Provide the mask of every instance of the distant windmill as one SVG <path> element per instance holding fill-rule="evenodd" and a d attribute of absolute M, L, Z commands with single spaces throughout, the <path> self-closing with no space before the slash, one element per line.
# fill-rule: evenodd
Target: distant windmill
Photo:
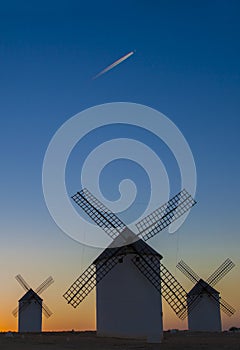
<path fill-rule="evenodd" d="M 233 307 L 228 304 L 224 299 L 220 297 L 220 293 L 213 288 L 235 265 L 230 259 L 226 259 L 206 281 L 202 279 L 182 260 L 177 264 L 177 268 L 187 276 L 195 285 L 187 295 L 187 307 L 182 315 L 184 316 L 188 313 L 188 328 L 192 331 L 221 331 L 222 328 L 221 323 L 220 307 L 229 317 L 233 315 L 235 311 Z"/>
<path fill-rule="evenodd" d="M 144 242 L 164 229 L 186 212 L 196 203 L 187 191 L 183 190 L 169 201 L 142 220 L 136 225 L 139 231 L 138 235 L 134 234 L 119 218 L 94 197 L 86 188 L 71 197 L 87 214 L 98 225 L 113 239 L 113 243 L 103 251 L 100 255 L 72 285 L 63 296 L 73 307 L 77 307 L 96 285 L 97 327 L 97 334 L 101 336 L 136 337 L 146 338 L 150 341 L 161 342 L 162 330 L 162 309 L 161 294 L 179 317 L 186 306 L 186 292 L 169 271 L 160 262 L 162 256 Z M 116 244 L 120 242 L 125 245 Z"/>
<path fill-rule="evenodd" d="M 16 317 L 18 313 L 18 332 L 22 333 L 25 332 L 42 332 L 42 312 L 48 318 L 53 314 L 49 309 L 43 302 L 43 301 L 39 296 L 42 292 L 46 290 L 54 281 L 52 277 L 47 278 L 35 291 L 32 289 L 30 287 L 21 275 L 16 275 L 16 279 L 26 292 L 26 294 L 18 301 L 19 305 L 12 312 L 15 317 Z"/>

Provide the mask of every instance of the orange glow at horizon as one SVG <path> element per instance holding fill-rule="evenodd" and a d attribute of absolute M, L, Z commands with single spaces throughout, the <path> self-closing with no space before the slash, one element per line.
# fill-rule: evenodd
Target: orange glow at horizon
<path fill-rule="evenodd" d="M 96 313 L 95 306 L 95 292 L 93 291 L 86 299 L 86 300 L 75 309 L 63 301 L 60 306 L 54 295 L 49 292 L 49 295 L 45 302 L 46 302 L 53 312 L 53 314 L 48 320 L 43 315 L 43 331 L 69 331 L 73 330 L 77 331 L 96 330 L 96 324 L 95 319 Z M 17 319 L 11 313 L 12 310 L 16 305 L 12 299 L 15 297 L 15 292 L 11 297 L 2 307 L 0 323 L 0 332 L 13 331 L 17 331 Z M 183 321 L 178 318 L 167 303 L 163 299 L 163 326 L 164 330 L 172 329 L 187 330 L 187 318 Z M 222 329 L 226 330 L 233 326 L 239 326 L 239 310 L 232 317 L 228 317 L 223 313 L 221 313 L 222 323 Z M 237 309 L 237 303 L 238 297 L 236 291 L 233 300 L 226 299 Z M 233 291 L 234 284 L 231 284 L 228 289 Z M 235 285 L 235 291 L 238 289 Z"/>
<path fill-rule="evenodd" d="M 8 262 L 1 274 L 1 281 L 0 296 L 1 304 L 0 331 L 17 331 L 17 318 L 13 317 L 12 311 L 17 305 L 18 300 L 23 296 L 24 292 L 14 278 L 20 272 L 33 289 L 51 274 L 56 282 L 40 295 L 53 314 L 48 320 L 43 315 L 43 331 L 68 331 L 73 329 L 77 331 L 96 330 L 96 308 L 95 293 L 94 289 L 76 309 L 66 303 L 62 295 L 76 279 L 100 253 L 94 249 L 86 248 L 67 238 L 63 235 L 49 238 L 47 247 L 45 240 L 39 235 L 43 245 L 38 244 L 39 254 L 29 246 L 27 247 L 28 253 L 26 257 L 26 244 L 18 245 L 18 250 L 11 252 L 3 251 L 2 260 Z M 239 291 L 240 287 L 239 274 L 240 260 L 236 257 L 229 255 L 237 266 L 215 286 L 222 297 L 236 309 L 236 313 L 231 318 L 221 313 L 223 331 L 233 326 L 240 327 L 240 311 Z M 203 259 L 203 249 L 194 250 L 187 246 L 182 235 L 182 246 L 186 250 L 179 253 L 181 258 L 186 261 L 199 276 L 206 278 L 223 262 L 227 255 L 225 251 L 218 251 L 218 256 L 211 252 L 204 252 L 210 259 Z M 161 247 L 156 249 L 164 254 L 163 262 L 187 292 L 194 285 L 176 268 L 176 254 L 173 246 L 177 240 L 177 235 L 168 237 L 161 236 Z M 187 329 L 187 320 L 181 322 L 163 298 L 163 322 L 164 330 L 173 329 Z M 42 252 L 46 253 L 43 260 Z"/>

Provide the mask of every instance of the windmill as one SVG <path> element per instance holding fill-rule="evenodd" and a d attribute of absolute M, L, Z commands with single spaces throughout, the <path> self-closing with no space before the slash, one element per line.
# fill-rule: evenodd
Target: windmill
<path fill-rule="evenodd" d="M 228 258 L 210 275 L 206 281 L 202 279 L 182 260 L 177 264 L 177 268 L 195 284 L 188 294 L 187 297 L 187 307 L 183 313 L 183 317 L 188 313 L 188 328 L 192 331 L 222 331 L 220 309 L 229 316 L 233 315 L 235 311 L 233 307 L 228 304 L 224 299 L 220 297 L 220 293 L 213 287 L 236 265 Z"/>
<path fill-rule="evenodd" d="M 96 286 L 97 335 L 101 336 L 136 337 L 146 338 L 150 341 L 160 342 L 162 333 L 162 311 L 161 294 L 165 299 L 180 318 L 182 310 L 186 308 L 186 292 L 164 265 L 160 263 L 162 256 L 153 249 L 145 242 L 168 226 L 191 208 L 196 203 L 186 190 L 183 190 L 169 201 L 142 220 L 137 224 L 138 234 L 133 233 L 120 219 L 93 196 L 86 188 L 72 196 L 75 202 L 89 215 L 91 219 L 107 233 L 113 240 L 109 247 L 104 250 L 70 287 L 63 296 L 75 309 Z"/>
<path fill-rule="evenodd" d="M 18 305 L 13 311 L 12 314 L 16 317 L 18 313 L 18 332 L 22 333 L 25 332 L 42 332 L 42 312 L 48 318 L 53 314 L 48 307 L 44 304 L 42 299 L 38 296 L 49 287 L 54 281 L 51 276 L 44 281 L 35 291 L 28 285 L 21 275 L 16 275 L 16 279 L 26 292 L 23 297 L 19 300 Z"/>

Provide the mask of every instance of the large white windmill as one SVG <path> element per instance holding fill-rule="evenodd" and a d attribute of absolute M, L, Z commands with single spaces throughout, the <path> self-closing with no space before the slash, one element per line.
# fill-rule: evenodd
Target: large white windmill
<path fill-rule="evenodd" d="M 220 293 L 215 289 L 213 287 L 236 265 L 228 258 L 212 273 L 206 281 L 202 279 L 182 260 L 177 264 L 177 268 L 187 276 L 195 285 L 190 291 L 187 296 L 187 307 L 184 314 L 188 314 L 188 327 L 190 331 L 222 331 L 220 309 L 229 316 L 233 315 L 235 311 L 233 307 L 228 304 L 224 299 L 220 297 Z"/>
<path fill-rule="evenodd" d="M 35 291 L 28 285 L 21 275 L 17 275 L 15 278 L 20 284 L 26 292 L 22 298 L 18 302 L 18 306 L 12 312 L 15 317 L 16 317 L 18 313 L 18 332 L 22 333 L 27 332 L 42 332 L 42 312 L 48 318 L 53 314 L 48 307 L 44 304 L 42 299 L 38 296 L 49 287 L 54 281 L 51 276 L 44 281 Z"/>
<path fill-rule="evenodd" d="M 72 307 L 77 307 L 96 285 L 96 302 L 97 334 L 101 336 L 135 337 L 146 338 L 150 341 L 160 342 L 162 335 L 162 306 L 161 297 L 162 295 L 180 318 L 182 312 L 186 307 L 186 292 L 173 276 L 160 261 L 163 257 L 144 242 L 165 228 L 185 213 L 196 203 L 187 191 L 183 190 L 169 201 L 142 220 L 136 225 L 140 233 L 136 235 L 114 214 L 93 196 L 86 188 L 72 197 L 77 204 L 113 239 L 113 243 L 103 251 L 100 255 L 72 285 L 63 296 Z"/>

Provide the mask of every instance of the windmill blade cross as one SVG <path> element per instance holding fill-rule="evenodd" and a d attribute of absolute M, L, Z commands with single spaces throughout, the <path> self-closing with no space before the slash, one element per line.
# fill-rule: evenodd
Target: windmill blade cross
<path fill-rule="evenodd" d="M 126 227 L 126 225 L 113 213 L 105 206 L 94 196 L 87 189 L 83 189 L 71 197 L 76 203 L 78 205 L 83 209 L 94 222 L 99 226 L 113 239 L 114 239 L 120 235 Z"/>
<path fill-rule="evenodd" d="M 169 225 L 171 222 L 182 215 L 196 203 L 185 189 L 163 206 L 151 214 L 152 221 L 149 223 L 148 217 L 144 219 L 147 223 L 140 221 L 139 226 L 144 226 L 139 235 L 134 234 L 122 221 L 85 188 L 71 197 L 88 215 L 91 219 L 107 233 L 114 240 L 118 237 L 122 237 L 127 245 L 130 238 L 131 242 L 144 233 L 145 240 L 153 236 L 152 226 L 157 226 L 159 231 L 159 218 L 162 219 L 160 223 L 162 229 Z M 80 304 L 102 278 L 116 265 L 119 260 L 119 256 L 123 247 L 118 248 L 111 248 L 105 251 L 108 257 L 98 264 L 98 272 L 96 277 L 96 267 L 94 262 L 86 269 L 70 287 L 63 296 L 67 301 L 70 304 L 75 308 Z M 162 273 L 164 276 L 164 284 L 165 288 L 163 294 L 177 314 L 181 310 L 186 303 L 186 293 L 182 287 L 170 273 L 166 268 L 162 267 Z M 155 276 L 155 287 L 160 289 L 160 279 Z M 142 272 L 146 274 L 148 263 L 146 260 L 145 265 Z M 175 285 L 173 290 L 167 283 L 167 279 Z M 150 226 L 151 234 L 149 237 L 149 231 L 145 232 Z M 180 298 L 185 299 L 185 304 Z M 166 217 L 166 209 L 168 213 L 168 217 Z M 175 302 L 171 302 L 174 296 Z M 172 296 L 168 297 L 169 292 Z M 178 210 L 176 215 L 176 208 Z M 180 201 L 180 207 L 178 205 Z M 157 287 L 157 281 L 159 284 Z"/>
<path fill-rule="evenodd" d="M 143 219 L 136 224 L 136 226 L 139 232 L 138 236 L 144 240 L 147 240 L 154 236 L 161 231 L 171 224 L 171 223 L 179 218 L 189 210 L 193 206 L 197 203 L 196 202 L 187 191 L 184 189 L 176 195 L 170 200 Z"/>
<path fill-rule="evenodd" d="M 206 282 L 212 286 L 216 285 L 235 265 L 229 258 L 224 261 L 212 275 L 210 275 Z"/>
<path fill-rule="evenodd" d="M 38 287 L 34 293 L 36 294 L 40 294 L 54 282 L 53 278 L 50 276 Z M 48 307 L 44 303 L 39 301 L 35 296 L 34 298 L 39 305 L 41 306 L 42 310 L 42 311 L 47 318 L 51 316 L 53 314 L 52 313 Z M 27 283 L 24 279 L 19 273 L 15 278 L 20 283 L 23 288 L 27 291 L 31 290 L 30 286 Z M 18 313 L 19 313 L 29 305 L 28 303 L 23 303 L 19 308 L 19 306 L 14 309 L 12 313 L 14 316 L 15 317 L 16 317 Z"/>
<path fill-rule="evenodd" d="M 15 275 L 15 278 L 23 288 L 26 292 L 27 291 L 31 289 L 30 287 L 24 279 L 19 273 L 16 277 Z"/>
<path fill-rule="evenodd" d="M 175 266 L 186 276 L 194 283 L 199 281 L 200 279 L 200 278 L 186 263 L 182 260 Z"/>
<path fill-rule="evenodd" d="M 35 292 L 38 294 L 40 294 L 44 291 L 53 283 L 54 283 L 54 280 L 51 276 L 49 277 L 37 288 Z"/>

